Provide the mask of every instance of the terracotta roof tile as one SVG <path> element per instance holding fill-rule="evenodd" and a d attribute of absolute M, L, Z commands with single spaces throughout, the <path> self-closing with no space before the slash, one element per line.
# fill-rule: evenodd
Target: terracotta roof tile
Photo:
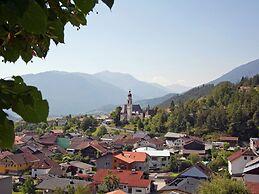
<path fill-rule="evenodd" d="M 110 172 L 119 178 L 121 184 L 127 184 L 128 186 L 135 187 L 145 188 L 149 186 L 151 182 L 151 181 L 147 179 L 142 179 L 144 171 L 137 171 L 121 170 L 115 170 L 101 169 L 97 171 L 93 178 L 95 184 L 99 184 L 103 182 L 105 176 Z"/>
<path fill-rule="evenodd" d="M 248 149 L 241 149 L 235 152 L 231 155 L 228 157 L 229 162 L 230 161 L 233 161 L 244 155 L 251 156 L 256 156 L 256 155 L 252 150 Z"/>
<path fill-rule="evenodd" d="M 252 194 L 259 194 L 259 183 L 257 182 L 246 182 L 246 184 L 245 182 L 246 186 L 251 193 Z"/>
<path fill-rule="evenodd" d="M 126 151 L 123 152 L 119 154 L 114 156 L 114 157 L 127 163 L 140 162 L 145 162 L 147 157 L 147 154 L 144 152 L 124 152 Z"/>

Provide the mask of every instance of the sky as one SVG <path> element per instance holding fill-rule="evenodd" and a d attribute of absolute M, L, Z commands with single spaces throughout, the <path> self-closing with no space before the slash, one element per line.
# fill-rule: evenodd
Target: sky
<path fill-rule="evenodd" d="M 0 63 L 0 77 L 4 78 L 13 75 L 20 75 L 54 70 L 72 72 L 94 73 L 106 70 L 117 72 L 129 73 L 138 79 L 149 82 L 154 82 L 164 85 L 168 85 L 177 83 L 188 86 L 196 86 L 210 81 L 216 78 L 238 66 L 259 58 L 259 0 L 253 0 L 246 1 L 240 0 L 136 0 L 115 0 L 115 4 L 111 11 L 101 3 L 95 8 L 95 12 L 88 16 L 88 25 L 78 30 L 68 25 L 65 31 L 65 44 L 52 45 L 46 59 L 33 59 L 33 63 L 26 64 L 20 60 L 15 63 Z"/>

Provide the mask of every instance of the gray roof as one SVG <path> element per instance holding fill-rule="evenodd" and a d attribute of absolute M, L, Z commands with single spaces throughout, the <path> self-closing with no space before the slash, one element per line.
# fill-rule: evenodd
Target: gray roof
<path fill-rule="evenodd" d="M 185 135 L 187 134 L 177 133 L 171 132 L 167 132 L 165 136 L 165 137 L 174 138 L 179 138 L 187 136 Z"/>
<path fill-rule="evenodd" d="M 36 188 L 45 190 L 49 190 L 53 191 L 57 189 L 58 188 L 65 188 L 69 185 L 74 187 L 81 186 L 86 186 L 90 184 L 91 184 L 91 182 L 83 181 L 85 180 L 80 180 L 64 178 L 58 178 L 54 177 L 46 180 L 43 180 L 40 184 L 36 186 Z"/>
<path fill-rule="evenodd" d="M 83 162 L 77 161 L 70 161 L 68 165 L 70 165 L 78 168 L 85 169 L 90 169 L 94 166 Z"/>
<path fill-rule="evenodd" d="M 177 178 L 175 179 L 170 183 L 162 188 L 161 189 L 160 191 L 168 191 L 175 190 L 180 191 L 186 193 L 191 193 L 189 194 L 196 193 L 197 189 L 199 185 L 199 184 L 203 181 L 198 179 L 190 177 L 185 177 L 187 178 Z"/>

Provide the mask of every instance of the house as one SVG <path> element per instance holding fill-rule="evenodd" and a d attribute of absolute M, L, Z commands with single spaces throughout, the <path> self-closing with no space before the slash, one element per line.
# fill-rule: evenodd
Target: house
<path fill-rule="evenodd" d="M 219 138 L 219 142 L 228 143 L 229 143 L 230 147 L 236 147 L 238 144 L 239 138 L 238 137 L 226 136 L 222 136 Z"/>
<path fill-rule="evenodd" d="M 255 159 L 247 163 L 245 167 L 243 172 L 244 174 L 243 173 L 243 178 L 245 182 L 257 182 L 259 185 L 259 157 L 256 157 Z"/>
<path fill-rule="evenodd" d="M 107 152 L 107 148 L 105 144 L 95 141 L 82 141 L 80 142 L 75 142 L 70 145 L 67 149 L 67 151 L 68 153 L 73 154 L 79 152 L 81 153 L 83 157 L 85 157 L 87 156 L 92 159 L 95 159 L 99 157 Z"/>
<path fill-rule="evenodd" d="M 203 180 L 190 177 L 184 178 L 177 177 L 171 182 L 165 186 L 160 189 L 159 192 L 159 193 L 164 194 L 174 194 L 172 193 L 179 194 L 192 194 L 196 193 L 197 190 L 199 186 Z"/>
<path fill-rule="evenodd" d="M 206 153 L 205 148 L 205 143 L 199 140 L 195 139 L 185 139 L 183 147 L 180 152 L 180 154 L 184 156 L 184 157 L 188 157 L 191 153 L 195 153 L 201 156 L 202 157 L 204 157 Z"/>
<path fill-rule="evenodd" d="M 202 181 L 208 180 L 210 179 L 212 175 L 212 171 L 206 166 L 202 163 L 198 163 L 185 170 L 170 182 L 159 190 L 159 193 L 166 194 L 176 193 L 187 194 L 192 194 L 196 193 L 198 188 Z"/>
<path fill-rule="evenodd" d="M 95 186 L 96 187 L 102 183 L 104 179 L 104 177 L 110 173 L 113 175 L 115 175 L 120 181 L 119 185 L 119 189 L 120 189 L 127 193 L 140 194 L 146 194 L 150 193 L 150 189 L 151 181 L 147 179 L 144 179 L 144 173 L 143 171 L 119 170 L 113 170 L 101 169 L 97 171 L 93 178 L 93 183 Z"/>
<path fill-rule="evenodd" d="M 1 193 L 6 194 L 12 194 L 13 189 L 12 182 L 12 177 L 10 176 L 4 176 L 0 175 L 0 183 Z"/>
<path fill-rule="evenodd" d="M 112 167 L 114 169 L 133 170 L 131 169 L 140 170 L 146 172 L 150 171 L 149 170 L 149 156 L 144 152 L 126 152 L 124 151 L 121 153 L 113 156 L 113 160 Z"/>
<path fill-rule="evenodd" d="M 96 159 L 96 167 L 97 171 L 99 169 L 112 169 L 112 165 L 113 157 L 114 154 L 111 152 L 107 152 L 107 153 L 103 155 Z"/>
<path fill-rule="evenodd" d="M 0 160 L 0 173 L 3 174 L 9 174 L 18 175 L 22 173 L 25 170 L 29 169 L 34 163 L 39 161 L 39 159 L 35 156 L 31 154 L 27 153 L 20 153 L 18 154 L 8 155 L 4 157 Z"/>
<path fill-rule="evenodd" d="M 58 136 L 62 136 L 64 134 L 64 130 L 62 129 L 54 129 L 49 132 L 55 134 Z"/>
<path fill-rule="evenodd" d="M 255 159 L 256 158 L 256 154 L 250 149 L 240 149 L 228 157 L 228 170 L 230 174 L 230 175 L 235 176 L 241 176 L 247 163 Z"/>
<path fill-rule="evenodd" d="M 138 142 L 137 146 L 134 147 L 151 147 L 157 149 L 163 149 L 164 147 L 164 140 L 154 137 L 156 138 L 152 138 L 145 140 L 147 139 L 142 139 L 142 140 Z"/>
<path fill-rule="evenodd" d="M 51 194 L 58 188 L 65 189 L 65 191 L 67 191 L 67 187 L 70 186 L 75 188 L 78 186 L 87 187 L 87 185 L 90 189 L 92 184 L 93 183 L 82 180 L 71 179 L 67 178 L 49 177 L 48 179 L 44 180 L 35 187 L 38 189 L 43 190 L 43 194 Z"/>
<path fill-rule="evenodd" d="M 51 174 L 57 176 L 61 176 L 65 173 L 63 173 L 59 164 L 47 157 L 43 154 L 38 154 L 35 156 L 41 160 L 39 161 L 34 163 L 31 168 L 32 172 L 31 171 L 31 176 L 34 178 L 36 178 L 40 176 L 45 175 Z M 58 171 L 58 173 L 53 173 L 56 172 Z M 58 170 L 56 170 L 57 168 Z M 61 170 L 61 174 L 60 172 Z"/>
<path fill-rule="evenodd" d="M 55 145 L 58 137 L 56 134 L 52 133 L 48 134 L 46 134 L 40 137 L 38 141 L 39 141 L 39 143 L 46 146 Z"/>
<path fill-rule="evenodd" d="M 181 149 L 184 143 L 184 139 L 188 136 L 186 134 L 178 133 L 171 132 L 167 132 L 165 136 L 164 136 L 166 140 L 166 144 L 169 148 L 180 149 Z"/>
<path fill-rule="evenodd" d="M 144 152 L 150 156 L 149 163 L 149 169 L 160 169 L 164 167 L 168 166 L 170 158 L 170 152 L 167 150 L 157 150 L 153 148 L 149 147 L 140 147 L 142 148 L 138 148 L 134 151 L 139 152 Z"/>
<path fill-rule="evenodd" d="M 63 169 L 66 169 L 66 174 L 68 177 L 73 176 L 77 174 L 86 174 L 90 172 L 92 172 L 92 170 L 93 166 L 89 164 L 83 162 L 77 161 L 71 161 L 66 163 L 60 164 Z"/>
<path fill-rule="evenodd" d="M 250 138 L 250 147 L 258 156 L 259 154 L 259 138 Z"/>

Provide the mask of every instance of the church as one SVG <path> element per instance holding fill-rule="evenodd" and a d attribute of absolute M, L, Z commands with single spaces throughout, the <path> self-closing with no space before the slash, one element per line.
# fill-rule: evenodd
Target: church
<path fill-rule="evenodd" d="M 121 115 L 121 120 L 126 120 L 128 121 L 137 117 L 140 117 L 138 118 L 142 119 L 146 117 L 150 117 L 151 116 L 150 113 L 153 112 L 149 109 L 149 105 L 146 111 L 143 111 L 140 105 L 138 104 L 133 104 L 133 100 L 131 91 L 129 91 L 127 99 L 127 104 L 125 104 L 122 106 Z"/>

